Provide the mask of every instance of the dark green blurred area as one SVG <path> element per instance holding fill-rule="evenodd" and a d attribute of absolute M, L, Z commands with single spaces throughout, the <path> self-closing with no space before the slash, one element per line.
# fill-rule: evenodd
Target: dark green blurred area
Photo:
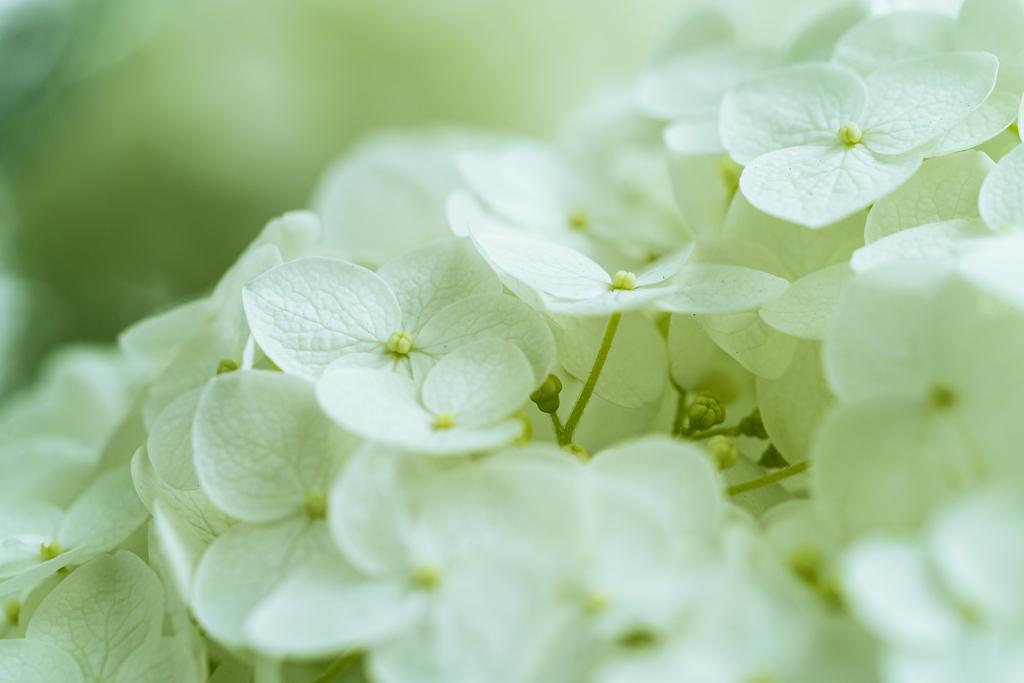
<path fill-rule="evenodd" d="M 603 79 L 629 76 L 682 6 L 666 0 L 618 0 L 601 4 L 578 0 L 441 0 L 389 3 L 354 0 L 231 1 L 33 0 L 9 7 L 0 26 L 0 107 L 0 159 L 16 214 L 4 263 L 11 271 L 42 283 L 50 293 L 34 303 L 29 348 L 17 362 L 25 370 L 51 345 L 71 339 L 112 340 L 125 325 L 170 303 L 194 297 L 210 286 L 269 218 L 306 205 L 325 166 L 367 131 L 432 123 L 465 124 L 530 135 L 551 135 L 562 115 Z"/>

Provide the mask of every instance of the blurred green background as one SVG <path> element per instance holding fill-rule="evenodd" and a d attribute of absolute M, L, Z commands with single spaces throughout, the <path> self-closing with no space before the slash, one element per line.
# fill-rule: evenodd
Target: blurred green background
<path fill-rule="evenodd" d="M 8 186 L 0 218 L 7 226 L 3 266 L 44 286 L 45 295 L 33 300 L 29 346 L 18 355 L 16 374 L 26 377 L 37 358 L 54 343 L 70 339 L 111 340 L 127 324 L 170 303 L 195 296 L 211 285 L 267 220 L 282 211 L 306 206 L 319 176 L 328 163 L 370 130 L 436 123 L 466 124 L 543 137 L 601 80 L 630 76 L 683 9 L 679 0 L 425 0 L 416 1 L 329 0 L 5 0 L 0 7 L 0 168 Z"/>

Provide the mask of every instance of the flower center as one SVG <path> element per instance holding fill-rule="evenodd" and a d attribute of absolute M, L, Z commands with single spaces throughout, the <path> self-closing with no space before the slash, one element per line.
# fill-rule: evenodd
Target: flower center
<path fill-rule="evenodd" d="M 635 274 L 631 272 L 620 270 L 613 276 L 611 289 L 616 290 L 623 290 L 630 291 L 634 289 L 636 285 L 637 279 Z"/>
<path fill-rule="evenodd" d="M 314 492 L 306 495 L 304 499 L 303 506 L 305 512 L 312 520 L 322 519 L 326 518 L 327 504 L 326 496 L 322 493 Z"/>
<path fill-rule="evenodd" d="M 949 408 L 956 402 L 956 396 L 952 389 L 943 385 L 933 385 L 930 390 L 930 394 L 929 398 L 931 407 L 937 410 L 944 410 Z"/>
<path fill-rule="evenodd" d="M 570 213 L 567 218 L 567 221 L 570 228 L 577 231 L 583 231 L 589 226 L 590 220 L 589 215 L 585 210 L 579 209 Z"/>
<path fill-rule="evenodd" d="M 854 145 L 862 141 L 862 132 L 857 124 L 851 122 L 841 127 L 838 132 L 838 137 L 840 142 L 847 145 Z"/>
<path fill-rule="evenodd" d="M 410 335 L 403 331 L 396 331 L 391 335 L 386 344 L 388 351 L 400 355 L 405 355 L 409 353 L 412 345 L 412 339 Z"/>
<path fill-rule="evenodd" d="M 62 554 L 64 551 L 60 543 L 56 541 L 54 541 L 48 544 L 40 545 L 40 556 L 43 562 L 54 558 Z"/>
<path fill-rule="evenodd" d="M 438 567 L 431 565 L 421 565 L 414 570 L 411 578 L 411 582 L 415 588 L 423 590 L 432 590 L 437 588 L 442 580 L 441 571 Z"/>
<path fill-rule="evenodd" d="M 443 429 L 451 429 L 455 424 L 455 420 L 454 416 L 447 412 L 442 412 L 436 415 L 434 425 L 434 429 L 440 430 Z"/>

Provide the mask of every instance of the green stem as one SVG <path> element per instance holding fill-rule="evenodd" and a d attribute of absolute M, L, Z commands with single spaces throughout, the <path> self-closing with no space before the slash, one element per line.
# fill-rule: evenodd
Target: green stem
<path fill-rule="evenodd" d="M 564 446 L 568 444 L 565 438 L 564 432 L 564 428 L 559 417 L 556 412 L 552 412 L 550 416 L 552 424 L 556 437 L 559 446 Z"/>
<path fill-rule="evenodd" d="M 686 390 L 677 383 L 670 375 L 670 380 L 673 386 L 679 394 L 677 404 L 676 413 L 672 428 L 672 436 L 681 436 L 684 428 L 683 426 L 686 413 L 685 407 L 686 394 Z"/>
<path fill-rule="evenodd" d="M 346 655 L 331 665 L 321 676 L 316 679 L 313 683 L 331 683 L 354 662 L 358 659 L 361 653 L 357 651 Z"/>
<path fill-rule="evenodd" d="M 721 435 L 732 437 L 741 436 L 742 434 L 738 426 L 732 427 L 725 427 L 706 431 L 692 436 L 691 438 L 696 441 L 708 439 L 714 436 Z"/>
<path fill-rule="evenodd" d="M 563 433 L 567 443 L 571 444 L 575 430 L 590 399 L 601 373 L 611 347 L 622 313 L 618 312 L 611 315 L 600 347 L 589 376 L 577 400 L 565 425 Z"/>
<path fill-rule="evenodd" d="M 736 495 L 761 488 L 777 482 L 789 477 L 799 474 L 807 470 L 810 465 L 810 461 L 804 461 L 760 478 L 740 484 L 728 487 L 726 490 L 727 495 Z"/>

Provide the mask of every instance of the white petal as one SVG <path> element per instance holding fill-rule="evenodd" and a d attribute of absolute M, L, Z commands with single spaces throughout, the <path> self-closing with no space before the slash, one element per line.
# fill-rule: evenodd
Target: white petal
<path fill-rule="evenodd" d="M 125 465 L 106 472 L 98 477 L 90 487 L 66 512 L 57 537 L 64 548 L 79 548 L 87 555 L 109 552 L 119 545 L 147 519 L 148 513 L 136 493 L 129 466 Z"/>
<path fill-rule="evenodd" d="M 765 213 L 812 228 L 818 228 L 834 223 L 863 209 L 895 189 L 912 176 L 921 164 L 921 153 L 914 152 L 901 156 L 883 156 L 875 154 L 863 145 L 845 146 L 837 142 L 828 147 L 793 147 L 769 153 L 758 158 L 745 168 L 740 180 L 740 187 L 749 202 Z"/>
<path fill-rule="evenodd" d="M 550 313 L 580 317 L 607 315 L 613 313 L 656 308 L 659 301 L 671 296 L 679 288 L 671 286 L 640 288 L 632 290 L 608 290 L 586 299 L 556 299 L 544 296 L 543 308 Z"/>
<path fill-rule="evenodd" d="M 762 319 L 777 330 L 804 339 L 819 340 L 823 339 L 842 290 L 849 280 L 854 276 L 849 264 L 838 264 L 812 273 L 791 284 L 782 295 L 763 303 L 759 313 Z"/>
<path fill-rule="evenodd" d="M 955 258 L 971 251 L 978 245 L 977 239 L 993 235 L 985 223 L 978 219 L 970 220 L 956 220 L 927 224 L 903 230 L 883 238 L 857 250 L 852 257 L 850 265 L 854 271 L 859 273 L 876 268 L 909 261 L 937 262 Z"/>
<path fill-rule="evenodd" d="M 393 293 L 383 280 L 368 270 L 338 259 L 313 257 L 293 261 L 276 268 L 245 286 L 243 298 L 253 336 L 267 355 L 286 372 L 318 377 L 329 364 L 344 354 L 378 351 L 392 333 L 401 329 L 401 311 Z"/>
<path fill-rule="evenodd" d="M 203 389 L 198 388 L 181 395 L 163 410 L 152 425 L 147 443 L 147 449 L 154 467 L 162 479 L 175 488 L 186 490 L 193 490 L 199 488 L 199 482 L 195 470 L 192 443 L 192 425 Z"/>
<path fill-rule="evenodd" d="M 212 501 L 228 513 L 247 521 L 266 521 L 280 518 L 302 510 L 305 496 L 311 493 L 326 494 L 339 457 L 344 455 L 347 437 L 333 426 L 318 407 L 312 383 L 302 378 L 266 371 L 236 371 L 219 377 L 211 383 L 200 401 L 193 430 L 196 468 L 199 479 Z"/>
<path fill-rule="evenodd" d="M 719 134 L 719 108 L 715 106 L 674 120 L 663 132 L 663 139 L 665 144 L 671 152 L 682 155 L 703 156 L 715 156 L 724 155 L 728 153 L 721 141 Z"/>
<path fill-rule="evenodd" d="M 545 381 L 555 361 L 555 344 L 547 324 L 542 315 L 514 297 L 503 295 L 477 295 L 459 301 L 443 309 L 428 322 L 414 340 L 413 348 L 430 357 L 439 358 L 466 344 L 486 338 L 504 339 L 517 345 L 527 358 L 533 370 L 534 386 L 538 386 Z"/>
<path fill-rule="evenodd" d="M 26 639 L 53 645 L 69 653 L 76 661 L 88 680 L 113 680 L 116 672 L 133 651 L 144 643 L 159 637 L 164 617 L 164 590 L 154 572 L 133 553 L 120 552 L 112 556 L 101 556 L 75 571 L 45 598 L 32 617 L 26 633 Z"/>
<path fill-rule="evenodd" d="M 118 672 L 115 683 L 200 683 L 196 674 L 196 663 L 191 653 L 181 640 L 169 637 L 165 637 L 146 643 L 137 649 L 126 659 Z"/>
<path fill-rule="evenodd" d="M 945 133 L 965 119 L 986 100 L 994 88 L 999 62 L 993 55 L 986 53 L 953 52 L 911 59 L 879 69 L 867 77 L 869 99 L 862 125 L 864 145 L 878 154 L 899 155 L 921 147 L 927 142 Z"/>
<path fill-rule="evenodd" d="M 342 654 L 350 648 L 371 646 L 401 630 L 417 613 L 423 602 L 403 578 L 373 581 L 362 578 L 339 566 L 316 566 L 287 580 L 259 605 L 248 618 L 245 628 L 251 642 L 261 651 L 277 657 L 325 658 Z"/>
<path fill-rule="evenodd" d="M 979 482 L 979 465 L 968 453 L 952 421 L 940 420 L 919 402 L 902 399 L 876 399 L 841 406 L 827 416 L 814 442 L 812 475 L 824 520 L 845 539 L 869 532 L 916 533 L 935 507 L 961 494 Z"/>
<path fill-rule="evenodd" d="M 434 414 L 447 413 L 455 417 L 456 423 L 471 426 L 484 426 L 506 417 L 525 403 L 534 384 L 529 362 L 516 345 L 500 339 L 491 338 L 474 342 L 460 347 L 440 360 L 429 373 L 422 387 L 422 404 Z"/>
<path fill-rule="evenodd" d="M 762 420 L 771 442 L 782 454 L 789 463 L 793 464 L 807 459 L 812 438 L 826 412 L 835 402 L 825 379 L 821 365 L 820 344 L 804 341 L 799 344 L 790 365 L 779 379 L 756 378 L 757 398 Z"/>
<path fill-rule="evenodd" d="M 856 614 L 874 632 L 898 647 L 937 649 L 956 646 L 964 636 L 958 617 L 945 599 L 922 550 L 912 544 L 894 541 L 876 539 L 862 542 L 855 546 L 844 560 L 843 583 Z"/>
<path fill-rule="evenodd" d="M 985 153 L 974 151 L 966 151 L 925 161 L 913 177 L 891 194 L 875 203 L 868 215 L 864 238 L 870 243 L 899 231 L 929 223 L 979 217 L 978 194 L 986 178 L 995 166 Z"/>
<path fill-rule="evenodd" d="M 669 282 L 674 291 L 658 301 L 658 308 L 677 313 L 734 313 L 755 308 L 783 294 L 790 285 L 787 281 L 767 273 L 737 266 L 721 264 L 690 264 L 682 268 Z"/>
<path fill-rule="evenodd" d="M 63 650 L 51 645 L 28 640 L 16 639 L 0 640 L 0 683 L 84 683 L 82 672 L 73 658 Z"/>
<path fill-rule="evenodd" d="M 243 253 L 217 284 L 210 298 L 212 305 L 218 314 L 214 321 L 215 333 L 231 347 L 242 347 L 249 332 L 242 300 L 243 286 L 250 281 L 282 263 L 282 258 L 276 246 L 272 244 L 265 244 L 255 249 Z"/>
<path fill-rule="evenodd" d="M 868 96 L 864 83 L 854 72 L 842 67 L 826 64 L 801 64 L 775 70 L 754 81 L 729 92 L 723 99 L 720 117 L 720 132 L 723 143 L 733 159 L 745 166 L 766 153 L 787 148 L 807 145 L 824 146 L 838 143 L 838 131 L 843 125 L 860 120 Z"/>
<path fill-rule="evenodd" d="M 981 216 L 990 227 L 996 230 L 1009 226 L 1024 226 L 1024 182 L 1024 149 L 1018 147 L 1004 156 L 987 177 L 981 188 L 978 198 L 978 203 Z"/>
<path fill-rule="evenodd" d="M 266 525 L 240 524 L 233 527 L 213 544 L 203 557 L 195 575 L 193 605 L 195 615 L 212 636 L 232 646 L 240 646 L 246 643 L 244 625 L 249 614 L 293 572 L 337 553 L 322 522 L 311 522 L 305 515 Z"/>
<path fill-rule="evenodd" d="M 664 282 L 676 274 L 682 268 L 693 251 L 696 244 L 692 242 L 680 250 L 659 258 L 657 261 L 637 275 L 636 287 L 647 287 Z"/>
<path fill-rule="evenodd" d="M 958 265 L 958 271 L 978 287 L 997 297 L 1012 306 L 1024 309 L 1024 282 L 1020 277 L 1019 266 L 1024 255 L 1024 239 L 1019 234 L 1006 237 L 994 238 L 983 243 L 976 243 L 977 248 L 972 252 L 962 257 Z"/>
<path fill-rule="evenodd" d="M 530 239 L 493 234 L 474 237 L 476 243 L 490 261 L 497 264 L 505 273 L 529 286 L 556 297 L 567 299 L 586 299 L 604 294 L 609 290 L 612 281 L 608 274 L 596 263 L 574 250 L 554 244 Z"/>
<path fill-rule="evenodd" d="M 291 261 L 306 255 L 319 239 L 321 234 L 320 218 L 312 211 L 292 211 L 270 221 L 251 244 L 246 248 L 246 253 L 254 251 L 266 244 L 271 244 L 277 247 L 283 261 Z"/>
<path fill-rule="evenodd" d="M 398 301 L 402 312 L 402 329 L 410 333 L 419 331 L 431 318 L 447 306 L 467 297 L 479 294 L 501 294 L 501 283 L 467 238 L 449 237 L 429 243 L 392 259 L 378 270 L 377 275 L 388 284 Z"/>
<path fill-rule="evenodd" d="M 999 89 L 999 85 L 983 103 L 963 121 L 952 128 L 944 134 L 925 144 L 921 149 L 925 157 L 935 157 L 975 147 L 991 139 L 1008 128 L 1017 119 L 1022 97 L 1014 93 Z"/>
<path fill-rule="evenodd" d="M 780 377 L 789 365 L 798 342 L 796 338 L 778 331 L 766 324 L 755 310 L 741 313 L 697 316 L 700 326 L 716 344 L 734 358 L 746 369 L 756 375 L 772 379 Z"/>
<path fill-rule="evenodd" d="M 793 63 L 815 61 L 828 61 L 835 48 L 837 41 L 853 27 L 867 18 L 870 9 L 869 4 L 855 1 L 826 4 L 825 8 L 807 17 L 808 11 L 799 12 L 799 32 L 791 39 L 786 54 L 786 63 Z"/>
<path fill-rule="evenodd" d="M 721 489 L 716 475 L 704 453 L 697 447 L 659 436 L 651 436 L 628 445 L 605 450 L 597 454 L 591 462 L 590 468 L 616 480 L 619 484 L 635 487 L 635 493 L 649 504 L 656 506 L 660 517 L 670 523 L 678 539 L 684 542 L 690 537 L 711 541 L 716 538 L 723 508 Z"/>
<path fill-rule="evenodd" d="M 609 354 L 595 389 L 597 395 L 617 405 L 629 408 L 635 408 L 658 399 L 664 390 L 667 361 L 663 342 L 654 325 L 640 313 L 627 313 L 621 317 Z M 608 318 L 573 318 L 560 319 L 552 328 L 558 347 L 558 359 L 569 372 L 584 381 L 590 374 L 607 326 Z M 569 395 L 564 391 L 560 397 L 563 404 L 571 403 Z"/>
<path fill-rule="evenodd" d="M 862 23 L 848 31 L 836 44 L 833 59 L 865 76 L 879 68 L 899 61 L 931 54 L 952 51 L 956 22 L 953 18 L 935 12 L 919 11 L 904 11 L 881 16 Z"/>
<path fill-rule="evenodd" d="M 339 367 L 327 371 L 316 385 L 316 395 L 322 409 L 329 417 L 349 431 L 373 440 L 379 440 L 415 449 L 419 443 L 431 435 L 434 418 L 419 402 L 419 386 L 409 378 L 369 369 Z"/>
<path fill-rule="evenodd" d="M 118 336 L 118 344 L 128 355 L 144 359 L 158 369 L 165 367 L 174 359 L 180 348 L 197 329 L 212 321 L 217 314 L 211 300 L 204 298 L 184 304 L 162 314 L 146 318 L 128 327 Z"/>
<path fill-rule="evenodd" d="M 1019 39 L 1024 31 L 1024 9 L 1014 0 L 965 0 L 960 10 L 955 40 L 957 49 L 985 51 L 995 54 L 999 60 L 999 78 L 1000 86 L 1012 92 L 1024 92 L 1024 52 Z"/>
<path fill-rule="evenodd" d="M 732 199 L 738 185 L 738 181 L 742 168 L 727 156 L 692 156 L 669 153 L 669 168 L 675 194 L 680 211 L 690 227 L 702 238 L 719 235 Z"/>

